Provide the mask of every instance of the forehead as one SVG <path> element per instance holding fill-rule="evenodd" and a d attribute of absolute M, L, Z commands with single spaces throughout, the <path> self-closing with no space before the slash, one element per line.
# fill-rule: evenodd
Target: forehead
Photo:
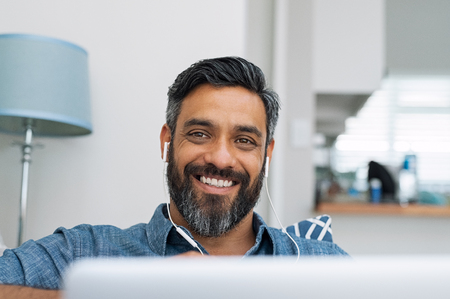
<path fill-rule="evenodd" d="M 257 94 L 243 87 L 215 87 L 209 84 L 204 84 L 199 86 L 189 93 L 184 99 L 181 106 L 181 110 L 177 122 L 177 128 L 182 128 L 183 124 L 193 118 L 209 120 L 214 122 L 223 126 L 231 125 L 232 126 L 256 126 L 265 137 L 266 133 L 266 114 L 264 104 Z"/>

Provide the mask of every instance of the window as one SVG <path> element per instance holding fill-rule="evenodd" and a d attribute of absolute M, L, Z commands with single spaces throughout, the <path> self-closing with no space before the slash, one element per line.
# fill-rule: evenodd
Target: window
<path fill-rule="evenodd" d="M 405 154 L 414 153 L 417 157 L 417 176 L 419 183 L 419 190 L 443 193 L 450 192 L 450 76 L 415 76 L 397 75 L 388 77 L 383 81 L 381 89 L 374 93 L 355 117 L 347 119 L 345 133 L 338 136 L 332 150 L 331 163 L 332 168 L 339 172 L 354 172 L 367 166 L 368 162 L 372 160 L 387 166 L 393 172 L 400 170 Z"/>

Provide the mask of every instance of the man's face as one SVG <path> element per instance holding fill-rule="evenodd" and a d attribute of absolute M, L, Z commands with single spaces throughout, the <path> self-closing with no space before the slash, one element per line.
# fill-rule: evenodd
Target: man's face
<path fill-rule="evenodd" d="M 259 96 L 242 87 L 225 87 L 217 88 L 205 83 L 193 90 L 183 101 L 175 132 L 171 141 L 169 153 L 168 179 L 171 198 L 180 213 L 194 232 L 204 237 L 217 237 L 231 230 L 252 210 L 257 201 L 262 184 L 263 175 L 262 171 L 265 160 L 266 128 L 266 115 L 264 106 Z M 273 142 L 267 150 L 267 155 L 271 157 Z"/>

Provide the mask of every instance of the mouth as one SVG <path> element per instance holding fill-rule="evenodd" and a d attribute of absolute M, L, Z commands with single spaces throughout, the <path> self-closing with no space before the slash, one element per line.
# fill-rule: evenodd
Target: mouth
<path fill-rule="evenodd" d="M 200 175 L 195 175 L 194 177 L 199 181 L 204 184 L 215 187 L 222 188 L 230 187 L 234 186 L 238 184 L 238 182 L 230 179 L 227 179 L 219 177 Z"/>

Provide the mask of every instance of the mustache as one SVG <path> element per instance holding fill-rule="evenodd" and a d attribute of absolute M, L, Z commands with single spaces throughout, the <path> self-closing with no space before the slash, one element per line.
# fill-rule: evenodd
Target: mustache
<path fill-rule="evenodd" d="M 219 176 L 229 180 L 237 181 L 245 185 L 250 182 L 250 175 L 246 172 L 240 172 L 229 168 L 221 169 L 217 168 L 215 165 L 211 164 L 201 165 L 189 163 L 185 167 L 184 172 L 185 176 L 200 174 L 210 175 L 215 176 Z"/>

